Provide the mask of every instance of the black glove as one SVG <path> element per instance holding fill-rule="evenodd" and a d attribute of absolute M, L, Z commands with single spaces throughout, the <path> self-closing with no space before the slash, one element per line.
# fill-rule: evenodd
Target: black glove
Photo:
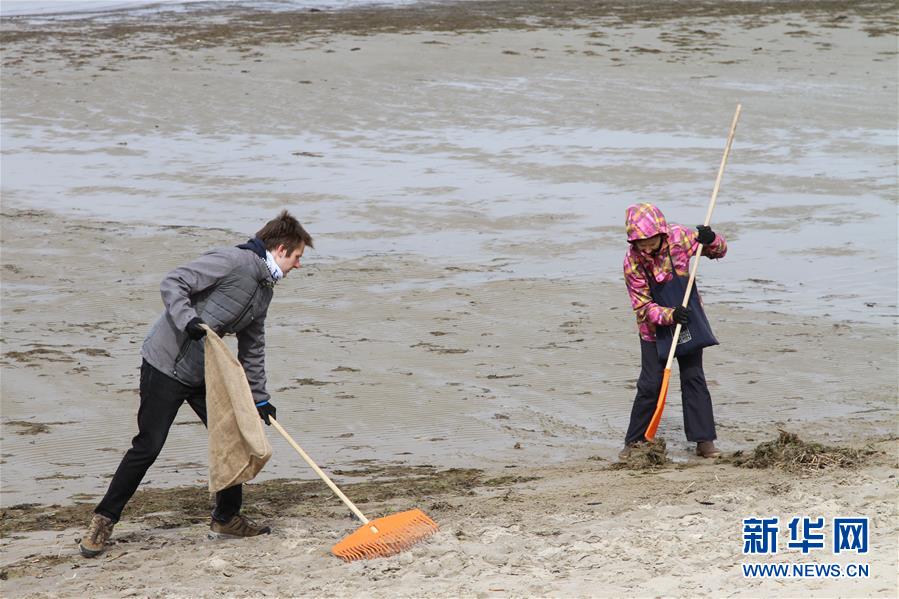
<path fill-rule="evenodd" d="M 689 320 L 689 315 L 690 309 L 682 306 L 678 306 L 674 309 L 673 316 L 674 322 L 678 324 L 684 325 L 688 324 Z"/>
<path fill-rule="evenodd" d="M 268 401 L 264 401 L 256 404 L 256 407 L 260 417 L 265 423 L 267 425 L 271 425 L 270 418 L 276 418 L 276 410 L 275 406 Z"/>
<path fill-rule="evenodd" d="M 697 227 L 698 233 L 697 238 L 699 243 L 703 245 L 708 245 L 714 242 L 716 235 L 709 226 L 699 225 Z"/>
<path fill-rule="evenodd" d="M 206 330 L 201 325 L 205 324 L 201 318 L 195 317 L 189 321 L 185 328 L 185 331 L 189 337 L 191 339 L 195 341 L 203 338 L 206 334 Z"/>

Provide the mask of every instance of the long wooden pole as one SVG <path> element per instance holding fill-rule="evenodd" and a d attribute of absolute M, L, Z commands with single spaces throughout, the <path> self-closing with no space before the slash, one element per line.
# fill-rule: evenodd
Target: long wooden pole
<path fill-rule="evenodd" d="M 273 417 L 270 417 L 270 422 L 275 428 L 306 462 L 357 517 L 364 524 L 369 524 L 369 520 L 365 516 L 345 495 L 331 480 L 327 475 L 297 443 L 293 439 Z"/>
<path fill-rule="evenodd" d="M 662 383 L 655 411 L 644 435 L 646 440 L 651 440 L 655 437 L 665 405 L 673 361 L 682 326 L 679 322 L 675 328 L 669 353 L 664 371 Z M 709 226 L 728 157 L 734 137 L 741 110 L 741 103 L 736 108 L 712 193 L 710 202 L 704 222 L 704 226 Z M 681 305 L 686 308 L 693 287 L 703 248 L 703 244 L 699 244 L 690 271 L 685 294 Z"/>

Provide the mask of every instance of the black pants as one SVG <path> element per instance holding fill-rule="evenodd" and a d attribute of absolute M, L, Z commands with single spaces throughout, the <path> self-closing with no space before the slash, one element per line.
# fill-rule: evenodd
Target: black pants
<path fill-rule="evenodd" d="M 107 493 L 95 510 L 99 514 L 107 516 L 117 523 L 126 504 L 132 497 L 146 473 L 161 451 L 171 426 L 182 403 L 186 401 L 205 425 L 207 418 L 204 386 L 196 387 L 187 386 L 166 375 L 144 361 L 141 366 L 140 389 L 140 405 L 137 418 L 139 431 L 132 441 L 132 447 L 127 451 L 110 483 Z M 216 520 L 227 521 L 240 512 L 242 501 L 242 485 L 235 485 L 217 493 L 215 508 L 212 515 Z"/>
<path fill-rule="evenodd" d="M 677 357 L 680 373 L 681 389 L 685 432 L 688 440 L 694 442 L 716 440 L 716 433 L 711 399 L 705 378 L 702 363 L 702 348 L 692 354 Z M 641 371 L 637 383 L 637 392 L 635 397 L 625 442 L 629 443 L 642 440 L 656 407 L 664 372 L 664 362 L 658 355 L 655 342 L 649 342 L 641 339 Z"/>

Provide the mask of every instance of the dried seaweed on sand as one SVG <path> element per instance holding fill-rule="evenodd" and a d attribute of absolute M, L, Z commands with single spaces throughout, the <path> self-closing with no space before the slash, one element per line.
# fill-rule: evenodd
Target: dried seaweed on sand
<path fill-rule="evenodd" d="M 628 456 L 621 461 L 609 466 L 609 469 L 620 470 L 653 470 L 661 468 L 670 462 L 667 452 L 665 439 L 656 437 L 651 441 L 639 443 L 632 447 Z"/>
<path fill-rule="evenodd" d="M 747 468 L 770 468 L 777 467 L 790 472 L 813 471 L 828 468 L 851 468 L 860 465 L 865 458 L 878 452 L 870 448 L 857 449 L 845 447 L 831 446 L 801 440 L 798 435 L 779 429 L 778 440 L 761 443 L 748 455 L 739 450 L 727 459 L 737 466 Z"/>

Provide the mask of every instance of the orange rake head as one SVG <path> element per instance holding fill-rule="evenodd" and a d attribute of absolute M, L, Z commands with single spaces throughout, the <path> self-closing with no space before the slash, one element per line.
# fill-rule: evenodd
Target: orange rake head
<path fill-rule="evenodd" d="M 438 531 L 438 525 L 418 508 L 376 519 L 362 526 L 353 533 L 332 547 L 332 554 L 347 561 L 391 556 L 400 552 L 425 539 Z"/>
<path fill-rule="evenodd" d="M 645 433 L 644 436 L 647 441 L 652 441 L 657 431 L 665 405 L 669 384 L 671 373 L 671 369 L 667 367 L 664 371 L 662 384 L 657 402 L 657 406 Z"/>

